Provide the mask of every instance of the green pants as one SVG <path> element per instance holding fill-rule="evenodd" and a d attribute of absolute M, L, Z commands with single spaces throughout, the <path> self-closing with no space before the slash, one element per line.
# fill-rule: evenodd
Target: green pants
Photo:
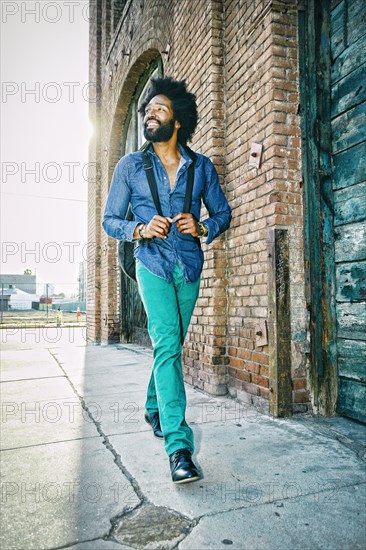
<path fill-rule="evenodd" d="M 176 263 L 172 284 L 167 282 L 149 272 L 141 262 L 136 261 L 136 276 L 140 293 L 148 318 L 148 330 L 152 342 L 154 362 L 151 376 L 147 392 L 146 410 L 151 413 L 159 411 L 160 422 L 164 437 L 165 448 L 168 455 L 182 448 L 187 448 L 193 453 L 194 449 L 193 432 L 185 421 L 186 397 L 182 369 L 182 347 L 198 295 L 200 282 L 185 283 L 180 265 Z"/>

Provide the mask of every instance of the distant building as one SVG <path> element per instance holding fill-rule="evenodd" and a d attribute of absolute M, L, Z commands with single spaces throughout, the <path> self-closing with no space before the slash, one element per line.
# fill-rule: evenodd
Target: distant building
<path fill-rule="evenodd" d="M 48 293 L 48 297 L 47 295 L 43 295 L 40 297 L 39 304 L 39 310 L 40 310 L 44 311 L 48 309 L 48 310 L 52 309 L 52 305 L 53 301 L 51 296 Z"/>
<path fill-rule="evenodd" d="M 19 310 L 23 311 L 32 309 L 34 302 L 38 304 L 40 300 L 39 295 L 32 293 L 25 292 L 22 290 L 11 286 L 8 288 L 4 289 L 3 296 L 4 294 L 4 298 L 7 298 L 7 310 Z M 4 308 L 6 307 L 4 302 Z"/>
<path fill-rule="evenodd" d="M 11 285 L 23 291 L 28 293 L 35 294 L 36 292 L 36 275 L 12 274 L 0 274 L 0 285 L 4 288 L 10 287 Z"/>

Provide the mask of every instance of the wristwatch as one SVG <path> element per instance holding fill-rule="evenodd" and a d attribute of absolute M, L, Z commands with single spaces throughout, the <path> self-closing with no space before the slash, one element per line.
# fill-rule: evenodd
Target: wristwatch
<path fill-rule="evenodd" d="M 144 238 L 143 233 L 144 230 L 145 232 L 146 226 L 145 224 L 140 224 L 138 228 L 138 233 L 140 238 L 142 239 Z"/>
<path fill-rule="evenodd" d="M 200 221 L 198 223 L 199 230 L 198 235 L 200 237 L 204 237 L 208 235 L 208 226 L 204 222 Z"/>

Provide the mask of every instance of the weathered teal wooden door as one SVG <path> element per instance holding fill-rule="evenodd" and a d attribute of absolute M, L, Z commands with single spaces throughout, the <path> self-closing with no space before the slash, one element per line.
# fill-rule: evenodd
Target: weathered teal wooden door
<path fill-rule="evenodd" d="M 365 0 L 333 0 L 331 7 L 330 44 L 331 54 L 331 129 L 332 181 L 334 205 L 334 216 L 335 306 L 337 330 L 338 395 L 337 412 L 361 421 L 366 422 L 366 4 Z"/>

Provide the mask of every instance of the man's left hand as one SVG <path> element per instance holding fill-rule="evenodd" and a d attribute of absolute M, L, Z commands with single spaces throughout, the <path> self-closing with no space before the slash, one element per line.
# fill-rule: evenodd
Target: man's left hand
<path fill-rule="evenodd" d="M 194 237 L 198 237 L 199 231 L 198 223 L 191 213 L 183 213 L 179 212 L 173 219 L 167 218 L 173 223 L 177 223 L 177 228 L 180 233 L 186 234 L 190 234 Z"/>

